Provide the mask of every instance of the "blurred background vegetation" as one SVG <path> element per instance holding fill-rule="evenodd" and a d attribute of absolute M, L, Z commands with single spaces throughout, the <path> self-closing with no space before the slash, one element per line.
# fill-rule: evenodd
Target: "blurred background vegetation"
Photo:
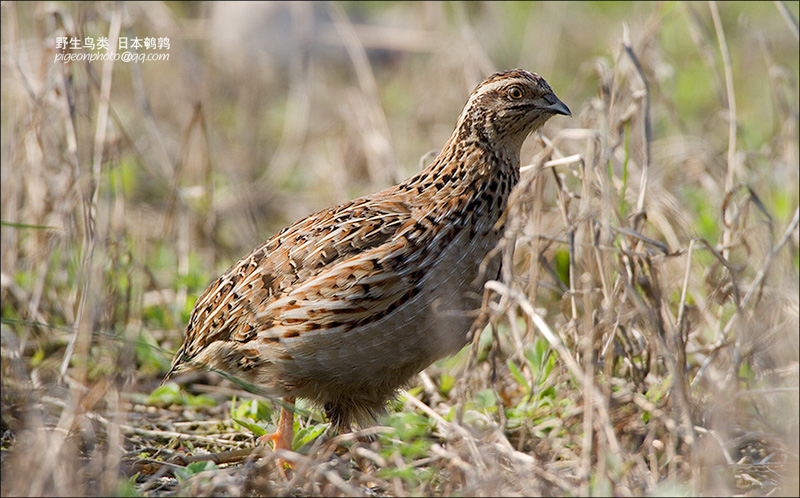
<path fill-rule="evenodd" d="M 6 2 L 2 3 L 1 147 L 2 161 L 2 495 L 267 494 L 448 494 L 798 494 L 798 64 L 798 2 L 244 2 Z M 371 444 L 345 439 L 350 450 L 336 460 L 317 443 L 326 426 L 317 412 L 297 421 L 295 477 L 289 484 L 275 479 L 275 468 L 169 459 L 175 455 L 251 448 L 254 437 L 272 429 L 277 406 L 209 373 L 158 388 L 196 300 L 213 278 L 281 228 L 317 210 L 394 184 L 418 171 L 446 141 L 470 90 L 491 72 L 518 67 L 540 73 L 573 111 L 573 119 L 554 119 L 523 147 L 523 173 L 504 249 L 508 272 L 488 295 L 490 326 L 462 354 L 431 366 L 391 407 Z M 102 38 L 166 37 L 169 47 L 141 52 L 169 54 L 168 61 L 56 63 L 57 54 L 98 52 L 57 48 L 57 37 Z M 351 455 L 371 460 L 375 472 L 362 473 L 349 465 Z M 540 317 L 559 338 L 546 335 Z"/>

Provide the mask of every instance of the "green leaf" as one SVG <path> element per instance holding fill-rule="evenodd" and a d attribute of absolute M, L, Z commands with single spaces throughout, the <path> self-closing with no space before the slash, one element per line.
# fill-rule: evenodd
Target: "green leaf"
<path fill-rule="evenodd" d="M 176 382 L 169 382 L 168 383 L 161 385 L 151 392 L 148 398 L 148 403 L 157 405 L 182 404 L 180 400 L 180 388 Z"/>
<path fill-rule="evenodd" d="M 551 386 L 546 389 L 539 392 L 537 397 L 539 406 L 554 406 L 556 397 L 555 387 Z"/>
<path fill-rule="evenodd" d="M 496 395 L 493 389 L 485 389 L 480 391 L 475 394 L 475 408 L 479 410 L 483 409 L 484 410 L 491 411 L 496 408 Z"/>
<path fill-rule="evenodd" d="M 218 470 L 218 468 L 214 462 L 210 460 L 193 462 L 182 468 L 175 468 L 174 473 L 179 480 L 184 481 L 201 472 L 208 471 Z"/>
<path fill-rule="evenodd" d="M 205 461 L 192 462 L 185 467 L 194 474 L 196 474 L 205 471 L 213 470 L 217 470 L 218 468 L 214 462 L 210 460 Z"/>
<path fill-rule="evenodd" d="M 232 406 L 231 414 L 232 418 L 249 418 L 255 421 L 270 421 L 272 413 L 270 406 L 266 403 L 256 399 L 250 400 L 252 401 L 243 402 L 234 409 Z"/>
<path fill-rule="evenodd" d="M 440 378 L 440 384 L 439 386 L 440 392 L 443 396 L 447 396 L 455 384 L 455 377 L 446 373 L 443 373 Z"/>
<path fill-rule="evenodd" d="M 330 424 L 326 423 L 324 424 L 318 424 L 303 428 L 296 432 L 293 438 L 292 445 L 293 450 L 296 451 L 315 439 L 326 431 Z"/>
<path fill-rule="evenodd" d="M 559 278 L 565 286 L 569 287 L 570 281 L 570 258 L 569 251 L 565 249 L 560 249 L 556 252 L 555 259 L 555 270 Z"/>
<path fill-rule="evenodd" d="M 173 404 L 191 406 L 215 406 L 216 402 L 210 397 L 203 395 L 196 396 L 182 391 L 176 383 L 172 382 L 167 383 L 158 387 L 147 397 L 147 404 L 166 406 Z"/>
<path fill-rule="evenodd" d="M 541 338 L 536 338 L 532 346 L 526 347 L 524 354 L 530 365 L 536 385 L 540 386 L 545 382 L 553 368 L 556 360 L 554 355 L 552 355 L 549 343 Z"/>
<path fill-rule="evenodd" d="M 513 360 L 509 359 L 508 364 L 509 369 L 512 375 L 517 381 L 520 384 L 524 386 L 526 391 L 530 392 L 531 388 L 521 371 L 517 366 Z"/>
<path fill-rule="evenodd" d="M 255 436 L 260 437 L 266 435 L 267 431 L 262 427 L 252 422 L 238 418 L 233 418 L 234 422 L 251 431 Z"/>

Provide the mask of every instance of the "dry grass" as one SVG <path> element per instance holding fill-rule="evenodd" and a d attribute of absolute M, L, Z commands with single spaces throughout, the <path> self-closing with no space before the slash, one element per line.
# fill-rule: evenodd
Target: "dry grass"
<path fill-rule="evenodd" d="M 556 3 L 264 4 L 247 11 L 215 4 L 55 3 L 2 4 L 2 495 L 489 495 L 798 494 L 798 356 L 798 267 L 798 4 Z M 554 120 L 522 149 L 525 167 L 509 213 L 508 232 L 496 255 L 505 261 L 502 278 L 486 285 L 485 304 L 472 347 L 423 371 L 377 427 L 364 429 L 373 442 L 350 435 L 319 438 L 286 457 L 295 462 L 291 480 L 279 480 L 270 451 L 251 452 L 253 435 L 232 421 L 254 397 L 223 378 L 203 373 L 190 390 L 151 396 L 179 342 L 191 305 L 210 280 L 276 230 L 310 212 L 389 185 L 415 172 L 427 153 L 444 143 L 469 90 L 492 70 L 523 66 L 545 76 L 576 117 Z M 170 37 L 169 62 L 54 63 L 56 36 Z M 305 431 L 323 430 L 317 413 L 298 422 Z M 266 403 L 252 420 L 268 420 L 277 404 Z"/>

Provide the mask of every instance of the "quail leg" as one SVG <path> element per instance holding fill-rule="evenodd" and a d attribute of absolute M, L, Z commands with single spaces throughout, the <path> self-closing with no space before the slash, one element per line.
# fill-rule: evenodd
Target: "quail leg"
<path fill-rule="evenodd" d="M 292 450 L 293 429 L 293 421 L 295 397 L 287 397 L 282 400 L 286 403 L 282 407 L 279 421 L 277 429 L 274 433 L 265 435 L 259 438 L 260 441 L 273 441 L 275 451 L 283 449 L 288 450 Z M 277 462 L 280 473 L 286 478 L 284 467 L 290 463 L 278 456 Z"/>

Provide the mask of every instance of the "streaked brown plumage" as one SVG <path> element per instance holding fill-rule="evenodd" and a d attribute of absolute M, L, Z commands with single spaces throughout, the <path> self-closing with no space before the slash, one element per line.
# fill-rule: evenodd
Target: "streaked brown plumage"
<path fill-rule="evenodd" d="M 294 397 L 308 398 L 324 408 L 335 429 L 348 430 L 352 421 L 368 421 L 405 381 L 432 362 L 464 347 L 484 281 L 498 272 L 496 261 L 481 274 L 478 267 L 503 232 L 498 222 L 519 176 L 520 149 L 525 138 L 555 114 L 572 115 L 541 76 L 517 69 L 491 75 L 472 92 L 453 133 L 436 159 L 425 169 L 401 184 L 314 214 L 281 231 L 231 267 L 197 300 L 183 342 L 165 379 L 175 372 L 201 365 L 211 366 L 292 401 Z"/>

